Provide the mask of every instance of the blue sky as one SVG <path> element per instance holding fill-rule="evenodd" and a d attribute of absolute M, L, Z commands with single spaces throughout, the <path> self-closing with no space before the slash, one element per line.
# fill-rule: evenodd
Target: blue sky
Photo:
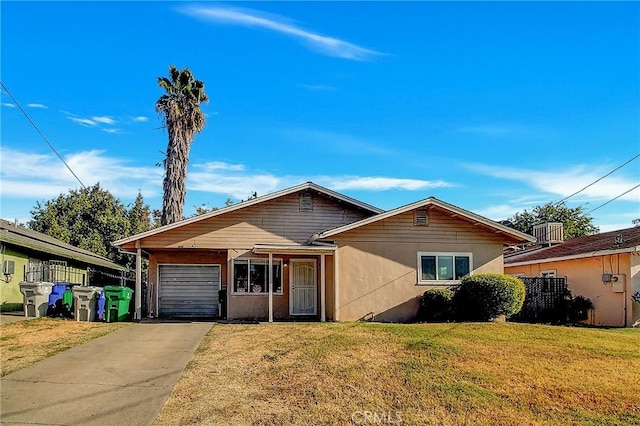
<path fill-rule="evenodd" d="M 640 2 L 231 2 L 1 2 L 1 67 L 2 81 L 86 186 L 98 182 L 128 205 L 140 190 L 153 209 L 161 207 L 162 169 L 158 167 L 168 140 L 153 106 L 161 93 L 156 77 L 168 75 L 168 66 L 187 67 L 204 83 L 211 102 L 203 106 L 208 121 L 192 146 L 184 214 L 191 215 L 198 205 L 222 206 L 228 197 L 238 201 L 255 191 L 261 195 L 309 180 L 387 210 L 431 195 L 496 220 L 550 201 L 558 201 L 599 178 L 640 153 Z M 1 217 L 27 221 L 36 202 L 48 200 L 79 185 L 4 92 L 1 97 Z M 570 207 L 583 206 L 603 231 L 629 227 L 640 215 L 640 187 L 603 207 L 598 207 L 640 183 L 639 158 L 567 201 Z"/>

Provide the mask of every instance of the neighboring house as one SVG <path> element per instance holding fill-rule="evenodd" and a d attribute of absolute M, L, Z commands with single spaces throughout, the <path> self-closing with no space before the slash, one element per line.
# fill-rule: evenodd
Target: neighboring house
<path fill-rule="evenodd" d="M 640 304 L 634 303 L 631 297 L 634 292 L 640 291 L 640 227 L 636 227 L 582 237 L 574 238 L 550 247 L 538 247 L 522 253 L 517 253 L 505 256 L 505 273 L 523 276 L 535 276 L 566 277 L 568 286 L 573 296 L 582 295 L 591 299 L 595 307 L 589 320 L 593 325 L 626 327 L 631 326 L 640 319 Z"/>
<path fill-rule="evenodd" d="M 29 281 L 68 282 L 74 284 L 89 284 L 88 268 L 101 272 L 111 274 L 117 274 L 127 269 L 116 264 L 105 258 L 93 253 L 62 242 L 54 238 L 44 234 L 14 225 L 10 222 L 0 219 L 0 264 L 2 268 L 0 276 L 0 304 L 22 305 L 23 297 L 19 287 L 20 282 Z"/>
<path fill-rule="evenodd" d="M 227 319 L 302 319 L 351 321 L 366 318 L 387 321 L 409 321 L 417 314 L 419 295 L 429 288 L 456 285 L 465 274 L 484 272 L 503 272 L 503 245 L 534 241 L 532 237 L 465 210 L 431 198 L 386 212 L 310 182 L 246 201 L 114 242 L 115 246 L 137 254 L 138 265 L 143 254 L 150 258 L 149 276 L 152 312 L 160 316 L 218 316 L 218 289 L 226 289 Z M 136 302 L 138 316 L 141 303 Z"/>

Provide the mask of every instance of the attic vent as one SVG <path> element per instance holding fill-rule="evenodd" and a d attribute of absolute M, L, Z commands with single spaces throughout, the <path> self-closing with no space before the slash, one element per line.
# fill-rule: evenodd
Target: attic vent
<path fill-rule="evenodd" d="M 306 193 L 302 193 L 300 196 L 300 201 L 299 210 L 302 211 L 313 211 L 313 198 L 311 193 L 307 192 Z"/>
<path fill-rule="evenodd" d="M 551 222 L 547 223 L 541 224 L 533 226 L 533 235 L 536 239 L 538 244 L 547 244 L 562 243 L 564 239 L 563 232 L 563 224 L 556 222 Z"/>
<path fill-rule="evenodd" d="M 414 226 L 427 226 L 428 224 L 427 210 L 416 210 L 414 213 Z"/>

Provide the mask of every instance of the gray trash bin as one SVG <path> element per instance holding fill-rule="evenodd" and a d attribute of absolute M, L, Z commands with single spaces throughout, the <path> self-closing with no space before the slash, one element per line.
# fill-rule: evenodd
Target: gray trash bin
<path fill-rule="evenodd" d="M 74 301 L 74 314 L 76 321 L 97 321 L 97 295 L 102 291 L 102 287 L 88 286 L 74 286 L 72 289 Z"/>
<path fill-rule="evenodd" d="M 19 284 L 21 293 L 23 294 L 24 313 L 25 317 L 45 317 L 47 312 L 49 299 L 54 284 L 50 282 L 26 282 L 24 281 Z"/>

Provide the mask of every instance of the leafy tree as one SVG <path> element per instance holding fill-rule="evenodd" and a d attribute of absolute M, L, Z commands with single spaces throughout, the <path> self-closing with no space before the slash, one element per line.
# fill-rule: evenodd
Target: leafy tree
<path fill-rule="evenodd" d="M 128 210 L 127 214 L 130 224 L 130 234 L 135 235 L 151 229 L 151 209 L 144 201 L 142 194 L 139 192 L 133 206 Z"/>
<path fill-rule="evenodd" d="M 221 209 L 218 207 L 210 207 L 209 208 L 208 203 L 203 203 L 199 206 L 195 206 L 195 212 L 193 216 L 192 217 L 198 216 L 207 213 Z M 225 208 L 234 204 L 234 202 L 231 198 L 227 198 L 225 202 Z"/>
<path fill-rule="evenodd" d="M 544 205 L 534 207 L 531 211 L 525 210 L 509 218 L 505 223 L 515 229 L 528 234 L 533 234 L 533 226 L 549 222 L 563 222 L 565 239 L 569 239 L 582 236 L 591 235 L 599 232 L 599 228 L 592 223 L 593 219 L 586 213 L 582 207 L 569 208 L 565 203 L 556 204 L 551 202 Z"/>
<path fill-rule="evenodd" d="M 164 192 L 161 223 L 163 225 L 170 224 L 182 219 L 186 192 L 187 167 L 189 159 L 190 146 L 194 139 L 195 133 L 199 133 L 203 128 L 205 123 L 205 116 L 200 107 L 201 102 L 208 102 L 208 97 L 204 90 L 204 83 L 194 78 L 192 73 L 187 67 L 180 71 L 173 64 L 169 68 L 170 78 L 158 77 L 158 85 L 166 92 L 156 101 L 156 110 L 162 117 L 168 133 L 168 146 L 164 162 L 165 172 L 163 187 Z"/>
<path fill-rule="evenodd" d="M 28 223 L 30 229 L 43 233 L 80 248 L 88 250 L 108 258 L 117 263 L 131 267 L 132 257 L 121 253 L 110 244 L 116 240 L 150 228 L 144 216 L 148 214 L 149 208 L 144 202 L 141 193 L 132 207 L 128 212 L 124 205 L 110 193 L 97 184 L 86 189 L 70 190 L 68 194 L 61 194 L 57 197 L 43 203 L 38 202 L 31 212 L 32 218 Z"/>

